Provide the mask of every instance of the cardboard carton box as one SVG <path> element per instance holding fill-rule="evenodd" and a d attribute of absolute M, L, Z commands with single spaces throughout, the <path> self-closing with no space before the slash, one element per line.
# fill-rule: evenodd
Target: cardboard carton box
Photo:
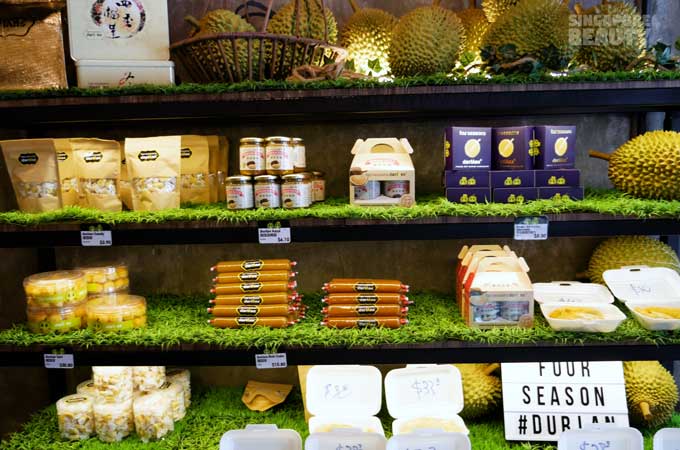
<path fill-rule="evenodd" d="M 456 188 L 467 187 L 474 188 L 489 187 L 489 171 L 465 170 L 447 170 L 444 174 L 444 188 Z"/>
<path fill-rule="evenodd" d="M 535 175 L 536 187 L 542 187 L 567 186 L 576 187 L 580 186 L 580 170 L 576 169 L 561 169 L 559 170 L 539 170 L 535 171 Z"/>
<path fill-rule="evenodd" d="M 445 132 L 445 170 L 484 170 L 488 171 L 491 167 L 491 152 L 492 132 L 492 128 L 476 127 L 448 127 Z"/>
<path fill-rule="evenodd" d="M 537 169 L 574 169 L 575 160 L 576 126 L 555 126 L 547 125 L 535 127 L 535 139 L 540 142 L 539 154 L 536 156 L 535 165 Z"/>
<path fill-rule="evenodd" d="M 534 127 L 530 126 L 522 126 L 518 127 L 493 128 L 493 145 L 492 150 L 493 170 L 532 170 L 534 167 L 534 158 L 538 151 L 538 142 L 534 142 Z"/>

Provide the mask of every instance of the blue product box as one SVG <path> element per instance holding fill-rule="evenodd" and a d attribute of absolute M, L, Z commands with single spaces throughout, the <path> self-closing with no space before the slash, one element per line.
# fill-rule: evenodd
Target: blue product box
<path fill-rule="evenodd" d="M 492 128 L 476 127 L 450 127 L 445 130 L 445 170 L 490 170 L 491 166 L 491 154 Z"/>
<path fill-rule="evenodd" d="M 539 170 L 535 171 L 535 179 L 537 187 L 548 187 L 565 186 L 576 187 L 580 186 L 580 170 L 576 169 L 564 169 L 562 170 Z"/>
<path fill-rule="evenodd" d="M 501 171 L 490 171 L 490 186 L 493 188 L 528 187 L 535 187 L 535 172 L 530 170 L 526 170 L 508 171 L 505 170 Z"/>
<path fill-rule="evenodd" d="M 537 189 L 532 187 L 528 188 L 501 188 L 493 189 L 493 201 L 497 203 L 525 203 L 525 202 L 537 199 Z"/>
<path fill-rule="evenodd" d="M 540 142 L 539 152 L 535 161 L 537 169 L 573 169 L 575 165 L 576 126 L 555 126 L 547 125 L 535 127 L 535 139 Z"/>
<path fill-rule="evenodd" d="M 451 171 L 446 170 L 444 174 L 444 185 L 446 188 L 463 187 L 489 187 L 489 172 L 487 171 L 461 170 Z"/>
<path fill-rule="evenodd" d="M 493 136 L 492 157 L 494 170 L 532 170 L 534 167 L 534 159 L 538 151 L 538 141 L 534 141 L 534 127 L 530 126 L 522 126 L 518 127 L 493 128 Z"/>
<path fill-rule="evenodd" d="M 456 203 L 485 203 L 491 201 L 491 189 L 487 188 L 479 188 L 462 187 L 458 188 L 446 188 L 446 196 L 448 201 Z"/>

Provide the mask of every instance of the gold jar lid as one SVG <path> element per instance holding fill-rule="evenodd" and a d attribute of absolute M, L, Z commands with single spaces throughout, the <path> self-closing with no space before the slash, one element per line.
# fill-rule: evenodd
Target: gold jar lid
<path fill-rule="evenodd" d="M 284 175 L 282 178 L 284 182 L 302 182 L 310 180 L 310 178 L 309 174 L 305 173 L 298 173 L 294 174 Z"/>
<path fill-rule="evenodd" d="M 304 145 L 304 140 L 301 138 L 295 137 L 291 139 L 292 143 L 296 145 Z"/>
<path fill-rule="evenodd" d="M 265 142 L 266 141 L 262 138 L 254 137 L 245 137 L 240 139 L 240 143 L 243 144 L 261 144 Z"/>
<path fill-rule="evenodd" d="M 279 177 L 278 177 L 274 175 L 260 175 L 255 177 L 254 178 L 255 182 L 258 183 L 273 183 L 277 182 Z"/>
<path fill-rule="evenodd" d="M 236 176 L 231 176 L 226 179 L 227 184 L 233 185 L 246 184 L 247 184 L 251 182 L 251 177 L 249 176 L 238 175 Z"/>
<path fill-rule="evenodd" d="M 267 137 L 266 140 L 267 143 L 289 143 L 291 142 L 291 138 L 282 136 L 274 136 L 270 137 Z"/>
<path fill-rule="evenodd" d="M 313 171 L 312 173 L 315 178 L 323 178 L 325 175 L 325 173 L 321 171 Z"/>

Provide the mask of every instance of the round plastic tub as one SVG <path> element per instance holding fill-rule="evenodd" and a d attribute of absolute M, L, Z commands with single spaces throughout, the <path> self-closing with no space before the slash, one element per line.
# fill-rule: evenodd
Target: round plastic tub
<path fill-rule="evenodd" d="M 146 392 L 158 389 L 166 382 L 165 366 L 133 366 L 133 383 L 135 391 L 139 391 Z"/>
<path fill-rule="evenodd" d="M 170 432 L 174 430 L 174 422 L 171 413 L 171 396 L 169 390 L 161 390 L 150 393 L 142 394 L 135 397 L 133 404 L 133 408 L 136 432 L 140 439 L 144 442 L 154 441 L 162 438 Z"/>
<path fill-rule="evenodd" d="M 81 303 L 87 299 L 87 285 L 85 275 L 82 271 L 57 271 L 34 274 L 24 279 L 23 283 L 28 306 L 50 307 L 62 307 Z"/>
<path fill-rule="evenodd" d="M 85 273 L 87 284 L 87 288 L 89 296 L 117 293 L 127 293 L 129 288 L 129 275 L 127 266 L 123 264 L 108 265 L 95 267 L 83 267 L 76 269 Z"/>
<path fill-rule="evenodd" d="M 79 330 L 86 327 L 86 302 L 62 307 L 41 307 L 29 304 L 27 307 L 27 324 L 30 331 L 37 334 L 62 333 L 66 333 Z"/>
<path fill-rule="evenodd" d="M 132 400 L 128 400 L 120 403 L 95 403 L 93 408 L 94 412 L 95 427 L 95 431 L 99 439 L 103 442 L 111 443 L 112 442 L 118 442 L 130 435 L 134 428 L 134 422 L 132 406 Z"/>
<path fill-rule="evenodd" d="M 146 302 L 143 297 L 125 294 L 111 294 L 92 297 L 87 304 L 87 325 L 89 329 L 99 332 L 113 332 L 130 330 L 146 326 L 147 317 L 146 312 Z"/>
<path fill-rule="evenodd" d="M 91 397 L 84 395 L 77 394 L 64 397 L 59 400 L 56 405 L 58 420 L 59 431 L 62 438 L 73 441 L 82 440 L 90 438 L 94 431 L 93 408 L 93 401 Z"/>
<path fill-rule="evenodd" d="M 93 366 L 93 380 L 96 391 L 96 402 L 121 403 L 131 399 L 133 394 L 132 368 L 123 366 Z"/>

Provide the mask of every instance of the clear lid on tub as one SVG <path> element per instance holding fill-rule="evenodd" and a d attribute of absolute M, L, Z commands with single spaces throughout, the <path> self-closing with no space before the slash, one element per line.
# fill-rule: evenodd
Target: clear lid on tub
<path fill-rule="evenodd" d="M 616 298 L 625 302 L 634 301 L 638 302 L 649 301 L 671 301 L 680 300 L 680 275 L 672 269 L 635 266 L 612 270 L 608 270 L 603 273 L 603 279 Z"/>
<path fill-rule="evenodd" d="M 426 365 L 408 365 L 404 368 L 391 370 L 385 378 L 385 390 L 386 402 L 389 414 L 394 418 L 398 419 L 419 417 L 442 416 L 461 413 L 464 405 L 462 379 L 460 372 L 455 366 L 446 364 L 440 365 L 428 364 Z"/>
<path fill-rule="evenodd" d="M 96 396 L 97 390 L 92 379 L 81 382 L 81 383 L 77 385 L 76 391 L 78 394 L 90 396 L 94 398 Z"/>
<path fill-rule="evenodd" d="M 47 289 L 56 291 L 63 290 L 72 289 L 78 285 L 84 283 L 85 279 L 85 275 L 82 271 L 76 270 L 62 271 L 58 271 L 38 273 L 29 276 L 24 279 L 23 284 L 25 289 L 35 288 L 42 289 Z"/>
<path fill-rule="evenodd" d="M 347 449 L 378 450 L 386 450 L 386 440 L 384 436 L 378 433 L 365 432 L 358 429 L 350 428 L 344 428 L 342 429 L 336 429 L 329 432 L 321 433 L 312 433 L 305 442 L 305 450 L 337 450 L 338 448 Z"/>
<path fill-rule="evenodd" d="M 429 430 L 425 429 L 412 432 L 414 433 L 396 435 L 389 439 L 387 446 L 387 450 L 404 450 L 423 449 L 450 450 L 471 450 L 471 442 L 467 435 L 460 433 L 449 433 L 438 430 Z"/>
<path fill-rule="evenodd" d="M 608 289 L 604 286 L 600 284 L 590 283 L 583 283 L 575 281 L 557 281 L 549 283 L 533 283 L 534 295 L 535 300 L 540 304 L 549 303 L 599 303 L 608 304 L 614 302 L 614 298 Z"/>
<path fill-rule="evenodd" d="M 302 441 L 300 436 L 297 431 L 286 429 L 280 429 L 275 425 L 268 425 L 252 424 L 247 425 L 245 429 L 235 430 L 230 430 L 223 435 L 220 441 L 220 450 L 260 450 L 264 449 L 279 450 L 302 450 Z"/>
<path fill-rule="evenodd" d="M 653 444 L 653 450 L 675 450 L 680 447 L 680 428 L 665 428 L 660 430 L 654 435 Z"/>
<path fill-rule="evenodd" d="M 120 278 L 126 278 L 128 275 L 128 268 L 126 264 L 122 263 L 113 263 L 109 264 L 100 264 L 89 266 L 78 267 L 76 270 L 83 272 L 89 280 L 97 281 L 96 277 L 104 277 L 109 280 L 114 280 Z"/>
<path fill-rule="evenodd" d="M 101 315 L 117 314 L 130 311 L 133 312 L 142 309 L 146 310 L 146 302 L 144 297 L 126 294 L 109 294 L 107 295 L 95 296 L 90 299 L 87 304 L 88 314 L 103 314 Z"/>
<path fill-rule="evenodd" d="M 582 448 L 584 443 L 591 444 L 584 447 L 588 449 L 604 449 L 598 443 L 605 442 L 609 443 L 608 449 L 613 450 L 643 450 L 644 443 L 641 433 L 637 429 L 629 427 L 618 427 L 615 425 L 601 425 L 596 427 L 579 430 L 569 430 L 562 433 L 559 438 L 558 443 L 558 450 L 578 450 Z"/>
<path fill-rule="evenodd" d="M 93 400 L 90 396 L 81 394 L 72 394 L 62 398 L 57 402 L 56 406 L 58 414 L 69 413 L 91 413 L 93 405 Z"/>
<path fill-rule="evenodd" d="M 379 370 L 372 366 L 346 365 L 332 365 L 328 366 L 315 366 L 310 369 L 307 376 L 306 402 L 307 410 L 314 416 L 356 417 L 363 416 L 374 416 L 380 411 L 382 400 L 382 376 Z"/>

